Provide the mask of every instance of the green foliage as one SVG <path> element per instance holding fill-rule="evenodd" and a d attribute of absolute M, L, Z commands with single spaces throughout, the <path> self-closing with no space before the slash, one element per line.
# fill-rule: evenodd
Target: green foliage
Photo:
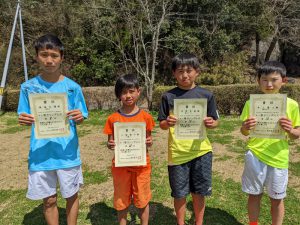
<path fill-rule="evenodd" d="M 299 177 L 300 175 L 300 162 L 290 162 L 290 166 L 289 170 L 293 173 L 292 174 Z"/>
<path fill-rule="evenodd" d="M 30 128 L 30 126 L 22 126 L 18 124 L 18 115 L 14 112 L 5 112 L 0 115 L 0 134 L 11 134 L 19 132 Z"/>
<path fill-rule="evenodd" d="M 198 82 L 204 85 L 223 85 L 230 84 L 245 83 L 245 75 L 249 69 L 247 62 L 249 55 L 245 52 L 241 52 L 237 54 L 228 54 L 224 56 L 224 60 L 222 62 L 218 63 L 211 67 L 209 71 L 201 73 L 198 79 Z"/>
<path fill-rule="evenodd" d="M 245 103 L 249 98 L 251 94 L 256 94 L 261 93 L 259 90 L 258 85 L 254 84 L 237 84 L 233 85 L 208 86 L 201 86 L 209 90 L 214 94 L 217 105 L 218 110 L 220 114 L 228 115 L 233 114 L 239 114 L 241 113 Z M 300 102 L 300 84 L 287 84 L 282 87 L 281 93 L 287 93 L 288 97 L 293 99 L 298 102 Z M 161 100 L 161 96 L 165 91 L 169 90 L 174 87 L 166 86 L 160 86 L 155 89 L 153 99 L 153 109 L 158 110 L 159 108 L 159 104 Z"/>

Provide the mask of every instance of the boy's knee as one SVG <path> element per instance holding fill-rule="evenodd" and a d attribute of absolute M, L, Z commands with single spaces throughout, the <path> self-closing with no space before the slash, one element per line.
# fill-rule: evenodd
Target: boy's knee
<path fill-rule="evenodd" d="M 53 196 L 48 197 L 43 200 L 44 202 L 44 206 L 45 210 L 47 208 L 51 208 L 55 206 L 56 206 L 57 202 L 57 195 L 53 195 Z"/>
<path fill-rule="evenodd" d="M 282 204 L 283 204 L 283 199 L 276 199 L 270 198 L 271 202 L 271 205 L 274 206 L 278 206 Z"/>

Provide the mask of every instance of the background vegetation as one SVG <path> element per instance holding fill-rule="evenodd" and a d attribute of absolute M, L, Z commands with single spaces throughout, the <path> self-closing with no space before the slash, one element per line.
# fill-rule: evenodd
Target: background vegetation
<path fill-rule="evenodd" d="M 65 72 L 83 86 L 107 86 L 112 85 L 119 74 L 127 72 L 134 72 L 138 74 L 145 87 L 149 107 L 152 107 L 153 91 L 156 85 L 173 85 L 169 66 L 170 61 L 175 54 L 184 51 L 188 51 L 196 53 L 202 63 L 202 73 L 200 83 L 207 85 L 232 84 L 252 81 L 255 67 L 266 60 L 275 59 L 282 61 L 287 65 L 289 75 L 296 76 L 300 75 L 299 39 L 300 31 L 300 6 L 297 0 L 200 0 L 77 0 L 25 0 L 21 1 L 26 49 L 30 75 L 36 74 L 35 55 L 32 46 L 34 40 L 40 35 L 51 32 L 57 34 L 62 39 L 66 46 L 66 55 L 64 64 Z M 3 65 L 15 12 L 16 2 L 0 0 L 0 70 Z M 15 46 L 9 73 L 9 85 L 17 87 L 23 80 L 19 30 L 17 29 L 15 40 Z"/>

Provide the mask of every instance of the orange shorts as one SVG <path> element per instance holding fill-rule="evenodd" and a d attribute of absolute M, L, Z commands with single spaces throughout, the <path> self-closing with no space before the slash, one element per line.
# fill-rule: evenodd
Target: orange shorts
<path fill-rule="evenodd" d="M 146 207 L 150 200 L 152 196 L 150 188 L 150 181 L 151 169 L 150 158 L 147 154 L 147 166 L 121 167 L 115 167 L 113 159 L 112 167 L 112 171 L 114 188 L 114 208 L 117 210 L 123 210 L 130 206 L 132 199 L 134 204 L 138 208 L 142 208 Z"/>

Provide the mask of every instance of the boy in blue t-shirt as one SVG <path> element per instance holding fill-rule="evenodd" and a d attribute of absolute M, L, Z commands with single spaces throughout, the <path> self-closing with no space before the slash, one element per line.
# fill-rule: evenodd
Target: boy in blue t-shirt
<path fill-rule="evenodd" d="M 193 208 L 195 216 L 195 225 L 202 225 L 205 207 L 205 196 L 211 195 L 212 161 L 212 147 L 210 142 L 207 137 L 203 140 L 180 140 L 175 138 L 174 127 L 178 119 L 173 115 L 174 103 L 174 99 L 182 99 L 207 98 L 207 117 L 204 118 L 204 124 L 206 128 L 211 129 L 217 127 L 219 117 L 217 112 L 216 105 L 213 94 L 207 90 L 196 85 L 195 81 L 199 73 L 199 61 L 195 55 L 188 53 L 183 53 L 173 58 L 172 65 L 172 71 L 174 76 L 177 81 L 177 87 L 165 92 L 162 96 L 158 118 L 160 122 L 160 128 L 165 130 L 169 128 L 168 155 L 168 164 L 169 180 L 172 191 L 171 195 L 174 199 L 174 206 L 178 225 L 185 225 L 186 196 L 191 193 L 193 202 Z"/>
<path fill-rule="evenodd" d="M 28 159 L 29 166 L 28 186 L 27 197 L 32 200 L 43 199 L 44 209 L 44 215 L 48 224 L 58 224 L 58 214 L 56 189 L 58 180 L 62 196 L 66 199 L 66 209 L 68 225 L 72 224 L 76 224 L 79 206 L 78 193 L 80 187 L 83 183 L 80 155 L 76 125 L 82 122 L 88 115 L 87 109 L 81 88 L 78 84 L 61 74 L 61 64 L 63 60 L 64 47 L 61 41 L 55 35 L 47 34 L 37 39 L 35 43 L 36 59 L 40 68 L 40 74 L 33 78 L 25 82 L 21 85 L 18 109 L 19 119 L 18 117 L 19 124 L 24 125 L 32 126 L 31 130 L 30 149 Z M 36 93 L 67 93 L 68 109 L 67 116 L 69 119 L 70 131 L 70 135 L 66 137 L 62 137 L 42 139 L 35 139 L 34 124 L 35 118 L 31 113 L 29 101 L 29 95 Z"/>

